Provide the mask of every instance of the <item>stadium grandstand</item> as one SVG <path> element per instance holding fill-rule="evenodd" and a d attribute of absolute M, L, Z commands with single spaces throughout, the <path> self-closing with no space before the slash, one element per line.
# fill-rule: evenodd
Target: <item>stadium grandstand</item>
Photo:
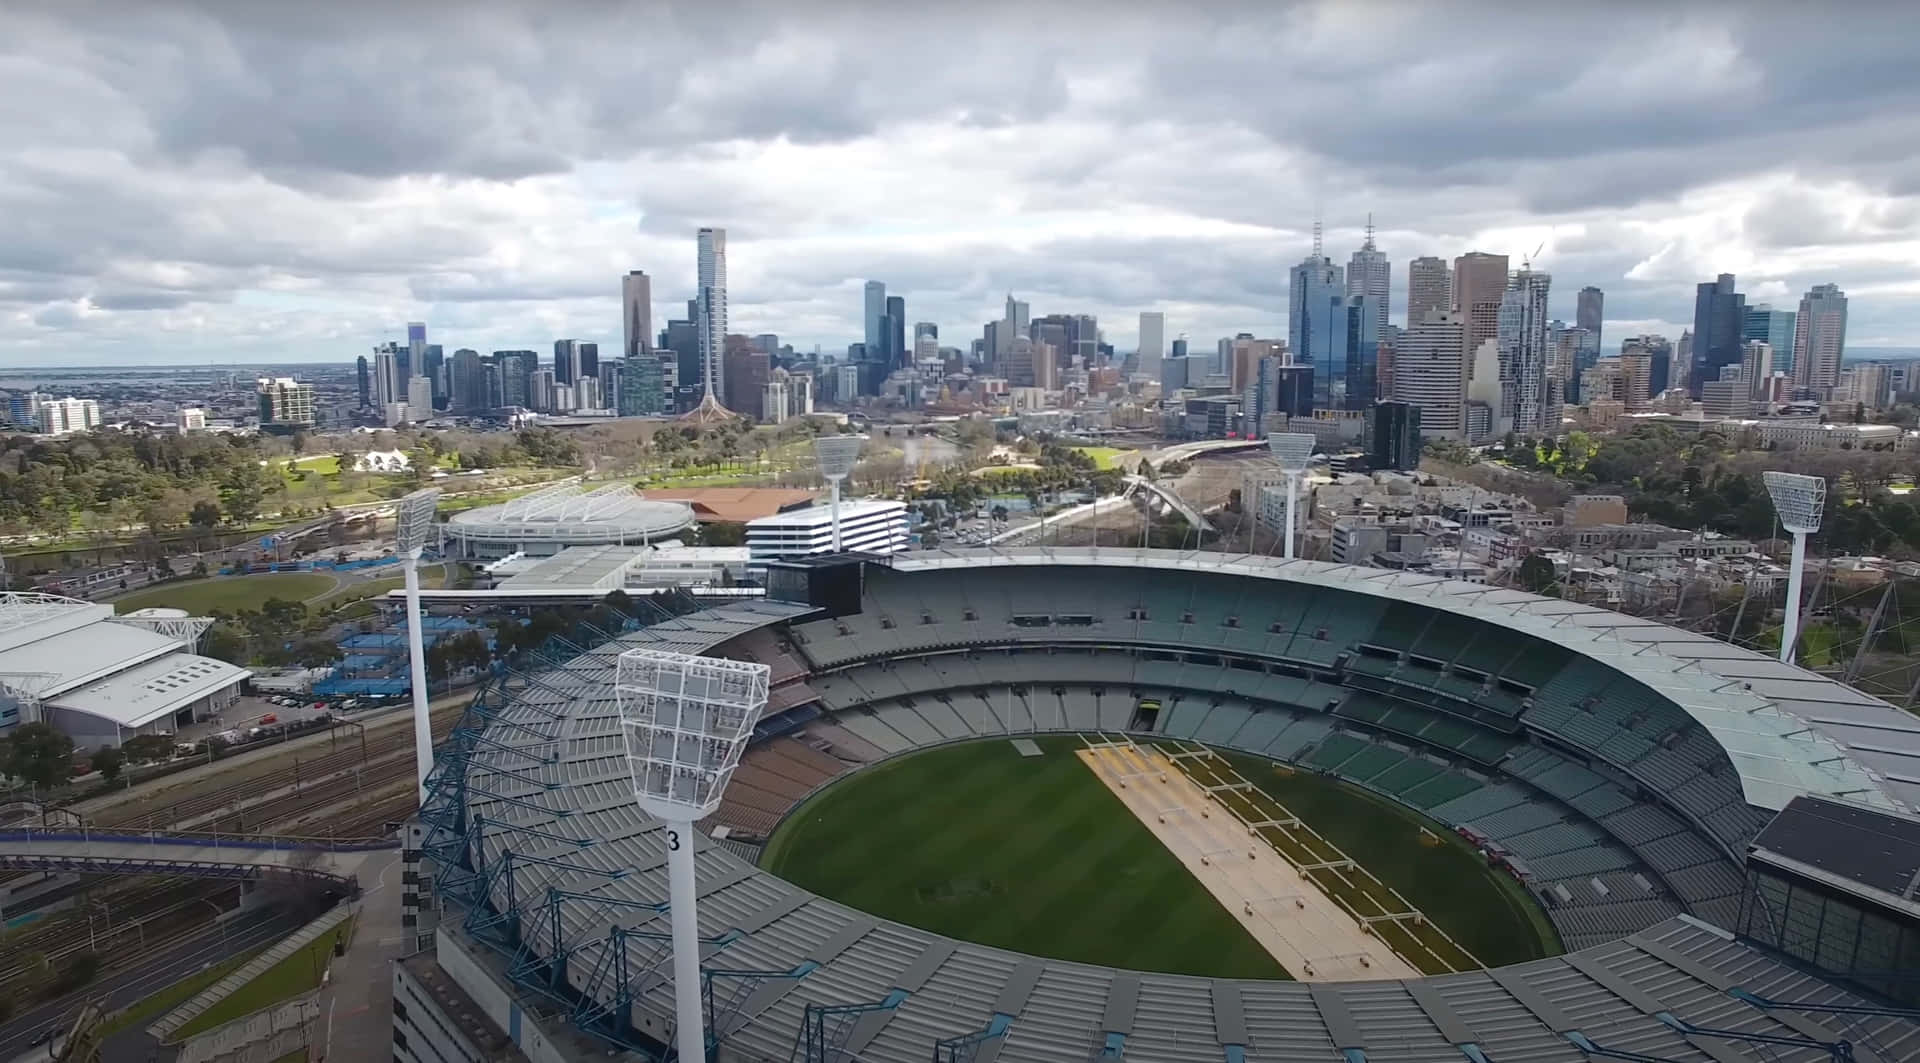
<path fill-rule="evenodd" d="M 250 675 L 245 669 L 191 652 L 211 622 L 173 610 L 147 610 L 116 617 L 113 606 L 40 593 L 0 593 L 0 734 L 29 722 L 43 721 L 70 736 L 79 749 L 116 745 L 139 734 L 170 733 L 200 717 L 215 715 L 237 699 L 240 684 Z"/>
<path fill-rule="evenodd" d="M 669 1057 L 674 1008 L 666 951 L 665 837 L 633 803 L 611 679 L 617 654 L 636 645 L 759 661 L 772 669 L 770 703 L 697 852 L 702 965 L 713 1059 L 749 1061 L 1285 1061 L 1522 1063 L 1602 1058 L 1681 1061 L 1920 1060 L 1920 828 L 1920 721 L 1828 678 L 1699 635 L 1578 603 L 1405 572 L 1201 552 L 1059 549 L 855 559 L 859 609 L 825 608 L 832 594 L 784 594 L 683 615 L 595 646 L 549 646 L 540 670 L 507 675 L 479 696 L 439 757 L 415 857 L 440 902 L 417 976 L 444 991 L 395 1008 L 396 1059 L 437 1059 L 419 1040 L 547 1060 Z M 1560 933 L 1563 956 L 1429 978 L 1302 982 L 1219 979 L 1106 968 L 991 948 L 888 921 L 806 891 L 756 866 L 761 843 L 808 794 L 869 764 L 949 742 L 1050 732 L 1132 734 L 1235 750 L 1359 786 L 1452 828 L 1521 882 Z"/>
<path fill-rule="evenodd" d="M 684 502 L 651 500 L 627 483 L 590 486 L 583 483 L 566 483 L 540 489 L 501 504 L 454 513 L 442 528 L 448 556 L 459 560 L 488 561 L 519 554 L 536 557 L 553 555 L 571 546 L 642 545 L 673 536 L 695 524 L 695 511 Z"/>

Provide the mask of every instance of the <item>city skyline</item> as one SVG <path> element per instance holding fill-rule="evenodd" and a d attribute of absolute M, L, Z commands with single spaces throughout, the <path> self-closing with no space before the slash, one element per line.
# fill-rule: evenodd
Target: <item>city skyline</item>
<path fill-rule="evenodd" d="M 722 16 L 687 8 L 643 33 L 640 13 L 566 9 L 535 29 L 533 8 L 482 3 L 458 24 L 372 17 L 314 26 L 275 10 L 147 5 L 108 20 L 19 7 L 0 14 L 0 90 L 32 104 L 1 117 L 0 358 L 16 365 L 350 360 L 416 319 L 474 349 L 514 349 L 569 335 L 624 350 L 618 277 L 635 268 L 653 277 L 651 318 L 666 321 L 695 294 L 684 244 L 700 224 L 730 230 L 730 327 L 832 351 L 863 338 L 860 289 L 876 277 L 953 335 L 991 319 L 1009 289 L 1039 308 L 1097 316 L 1117 349 L 1131 349 L 1139 312 L 1164 312 L 1168 338 L 1286 334 L 1286 271 L 1308 251 L 1312 220 L 1324 217 L 1326 254 L 1341 264 L 1362 244 L 1369 211 L 1390 264 L 1390 322 L 1402 324 L 1409 261 L 1486 250 L 1555 274 L 1552 316 L 1572 321 L 1580 286 L 1606 291 L 1606 337 L 1678 333 L 1690 323 L 1694 284 L 1736 273 L 1749 301 L 1790 307 L 1814 284 L 1836 283 L 1851 296 L 1848 348 L 1920 346 L 1920 192 L 1911 185 L 1915 88 L 1900 50 L 1902 8 L 1870 36 L 1784 10 L 1549 14 L 1516 21 L 1486 9 L 1390 12 L 1340 6 L 1221 10 L 1189 27 L 1128 10 L 1087 24 L 1046 9 L 1020 16 L 1072 46 L 987 64 L 938 61 L 1006 35 L 1006 12 L 935 12 L 914 45 L 936 49 L 910 90 L 834 55 L 875 45 L 857 7 L 814 20 L 772 9 L 749 20 L 741 54 L 808 54 L 806 61 L 749 64 L 720 91 L 685 57 Z M 1245 97 L 1242 76 L 1278 62 L 1339 107 Z M 617 74 L 552 61 L 616 38 L 657 46 Z M 1503 76 L 1460 87 L 1445 50 L 1481 69 L 1526 71 L 1526 93 Z M 1357 97 L 1343 90 L 1361 64 L 1392 77 Z M 1604 38 L 1623 44 L 1568 54 L 1551 42 Z M 389 64 L 387 54 L 439 54 L 458 63 Z M 315 69 L 338 69 L 337 91 L 311 91 Z M 1544 70 L 1514 59 L 1552 52 L 1561 60 Z M 1004 150 L 1036 141 L 1055 145 L 1040 154 Z"/>

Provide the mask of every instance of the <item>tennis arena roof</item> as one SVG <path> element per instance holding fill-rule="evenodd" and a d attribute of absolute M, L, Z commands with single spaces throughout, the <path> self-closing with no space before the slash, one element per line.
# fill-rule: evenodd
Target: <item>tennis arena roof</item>
<path fill-rule="evenodd" d="M 1749 805 L 1778 812 L 1798 795 L 1822 796 L 1883 808 L 1920 809 L 1920 719 L 1842 683 L 1707 636 L 1598 607 L 1418 573 L 1249 555 L 1125 549 L 1027 549 L 983 552 L 930 551 L 896 557 L 890 564 L 901 571 L 1070 564 L 1205 572 L 1300 583 L 1430 606 L 1543 639 L 1595 660 L 1652 688 L 1698 721 L 1729 754 Z"/>
<path fill-rule="evenodd" d="M 50 705 L 100 717 L 127 728 L 138 728 L 242 680 L 249 671 L 223 661 L 188 653 L 175 653 L 123 670 L 49 700 Z"/>
<path fill-rule="evenodd" d="M 693 510 L 685 503 L 649 500 L 627 483 L 596 486 L 574 483 L 543 488 L 500 505 L 488 506 L 454 514 L 448 521 L 446 531 L 451 537 L 501 542 L 540 541 L 580 544 L 642 542 L 671 535 L 695 523 Z"/>

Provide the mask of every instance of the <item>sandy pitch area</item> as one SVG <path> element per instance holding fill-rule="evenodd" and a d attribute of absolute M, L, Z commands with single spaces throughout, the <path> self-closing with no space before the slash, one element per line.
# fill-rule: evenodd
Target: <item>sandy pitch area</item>
<path fill-rule="evenodd" d="M 1351 915 L 1295 869 L 1268 843 L 1254 834 L 1162 754 L 1148 747 L 1079 749 L 1076 754 L 1194 876 L 1286 970 L 1301 982 L 1416 978 L 1422 976 L 1376 937 L 1363 932 Z"/>

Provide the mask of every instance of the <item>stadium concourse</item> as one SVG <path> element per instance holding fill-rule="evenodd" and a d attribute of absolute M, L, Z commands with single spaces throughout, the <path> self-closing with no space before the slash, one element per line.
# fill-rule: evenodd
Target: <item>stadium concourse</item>
<path fill-rule="evenodd" d="M 1437 1061 L 1920 1059 L 1920 820 L 1920 723 L 1884 703 L 1827 679 L 1698 635 L 1580 604 L 1407 573 L 1253 557 L 1141 549 L 926 553 L 845 563 L 861 577 L 858 611 L 820 609 L 832 596 L 733 604 L 663 622 L 595 648 L 554 647 L 543 670 L 509 676 L 481 696 L 439 757 L 418 857 L 439 901 L 431 951 L 411 962 L 436 989 L 395 1007 L 397 1059 L 436 1058 L 405 1046 L 422 1038 L 485 1058 L 665 1058 L 674 1007 L 664 951 L 666 881 L 663 832 L 633 806 L 611 674 L 619 652 L 636 645 L 762 661 L 772 668 L 773 697 L 697 856 L 710 1043 L 718 1060 L 904 1060 Z M 1233 981 L 1110 969 L 992 949 L 878 919 L 802 890 L 754 867 L 758 839 L 820 784 L 865 764 L 932 745 L 980 737 L 1098 730 L 1237 750 L 1361 785 L 1462 832 L 1522 881 L 1559 929 L 1568 954 L 1491 970 L 1393 981 Z"/>

